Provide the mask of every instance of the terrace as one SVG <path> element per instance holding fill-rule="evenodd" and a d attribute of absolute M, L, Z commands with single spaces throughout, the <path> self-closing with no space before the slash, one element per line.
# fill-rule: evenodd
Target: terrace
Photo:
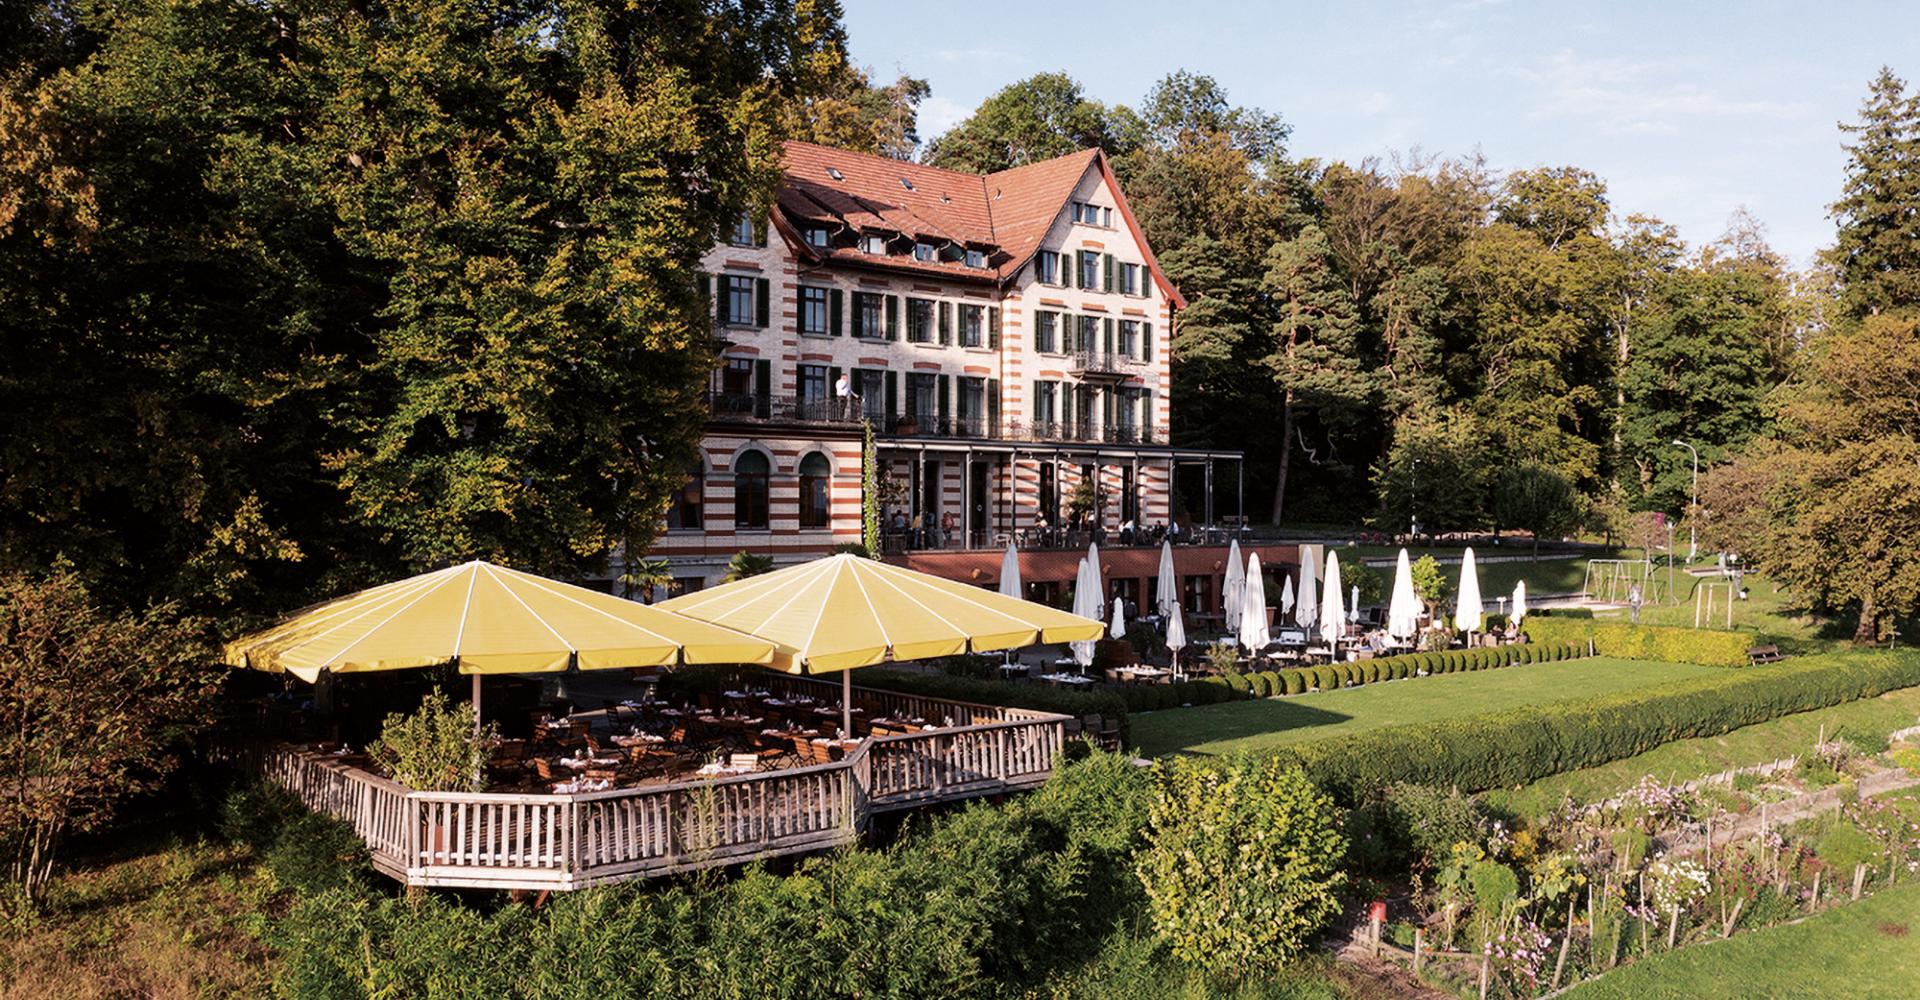
<path fill-rule="evenodd" d="M 367 758 L 310 744 L 250 745 L 234 754 L 312 809 L 348 823 L 365 842 L 376 869 L 410 886 L 560 891 L 834 848 L 856 841 L 876 814 L 1033 788 L 1051 776 L 1065 744 L 1067 718 L 1052 714 L 852 687 L 852 733 L 837 731 L 841 684 L 753 670 L 734 691 L 680 707 L 640 700 L 555 721 L 517 754 L 497 754 L 491 769 L 497 791 L 463 792 L 415 791 L 374 772 Z M 579 776 L 549 781 L 538 773 L 566 759 L 582 763 Z"/>

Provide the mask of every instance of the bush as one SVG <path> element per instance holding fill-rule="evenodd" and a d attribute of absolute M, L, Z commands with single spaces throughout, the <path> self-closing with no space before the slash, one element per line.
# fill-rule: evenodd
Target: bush
<path fill-rule="evenodd" d="M 1849 820 L 1834 817 L 1814 841 L 1813 848 L 1820 861 L 1833 870 L 1833 884 L 1838 885 L 1851 879 L 1857 865 L 1866 864 L 1873 869 L 1882 858 L 1883 851 L 1880 843 Z"/>
<path fill-rule="evenodd" d="M 1362 678 L 1365 683 L 1375 683 L 1381 680 L 1380 665 L 1377 661 L 1368 660 L 1361 663 Z"/>
<path fill-rule="evenodd" d="M 1259 672 L 1249 676 L 1251 692 L 1255 697 L 1270 697 L 1275 693 L 1272 681 L 1273 675 L 1269 672 Z"/>
<path fill-rule="evenodd" d="M 1593 620 L 1595 616 L 1591 608 L 1563 607 L 1561 608 L 1544 608 L 1529 611 L 1524 621 L 1530 621 L 1538 617 L 1546 617 Z"/>
<path fill-rule="evenodd" d="M 333 889 L 363 887 L 371 881 L 373 873 L 365 843 L 348 824 L 318 813 L 303 812 L 282 824 L 265 856 L 265 863 L 279 885 L 305 896 L 317 895 Z"/>
<path fill-rule="evenodd" d="M 1251 686 L 1245 674 L 1235 672 L 1225 675 L 1228 686 L 1238 696 L 1248 696 L 1251 690 Z"/>
<path fill-rule="evenodd" d="M 1486 814 L 1478 798 L 1453 790 L 1397 781 L 1384 787 L 1378 794 L 1352 812 L 1357 823 L 1349 829 L 1365 829 L 1377 851 L 1373 870 L 1387 875 L 1404 875 L 1410 866 L 1424 872 L 1432 869 L 1448 857 L 1455 843 L 1478 843 Z M 1358 852 L 1363 839 L 1359 834 L 1349 834 Z"/>
<path fill-rule="evenodd" d="M 1346 878 L 1340 868 L 1348 846 L 1337 826 L 1334 804 L 1297 769 L 1281 766 L 1275 759 L 1240 756 L 1221 764 L 1176 758 L 1156 764 L 1157 790 L 1149 815 L 1145 847 L 1137 857 L 1136 870 L 1145 889 L 1153 928 L 1177 959 L 1204 969 L 1240 974 L 1280 968 L 1303 954 L 1339 908 L 1337 891 Z"/>
<path fill-rule="evenodd" d="M 1524 622 L 1524 630 L 1532 642 L 1546 644 L 1566 643 L 1584 649 L 1590 641 L 1598 654 L 1625 658 L 1729 667 L 1745 667 L 1748 663 L 1747 651 L 1757 639 L 1752 633 L 1721 631 L 1561 618 L 1536 620 L 1530 615 Z"/>
<path fill-rule="evenodd" d="M 1660 684 L 1637 690 L 1463 718 L 1393 727 L 1282 747 L 1275 754 L 1304 767 L 1314 780 L 1348 801 L 1362 801 L 1376 789 L 1400 780 L 1458 787 L 1467 792 L 1523 784 L 1553 774 L 1610 762 L 1680 739 L 1711 736 L 1785 715 L 1874 696 L 1889 690 L 1920 685 L 1920 653 L 1901 651 L 1820 655 L 1752 669 Z"/>
<path fill-rule="evenodd" d="M 1278 672 L 1269 670 L 1261 673 L 1266 685 L 1265 696 L 1276 696 L 1284 693 L 1284 685 Z"/>
<path fill-rule="evenodd" d="M 379 738 L 366 749 L 376 767 L 399 784 L 421 791 L 480 791 L 484 785 L 483 769 L 489 744 L 498 736 L 494 727 L 476 731 L 475 708 L 469 703 L 453 703 L 444 692 L 433 690 L 424 697 L 417 711 L 410 715 L 395 713 L 386 716 Z"/>
<path fill-rule="evenodd" d="M 1283 693 L 1289 695 L 1302 693 L 1308 684 L 1303 670 L 1295 668 L 1286 670 L 1281 673 L 1284 689 Z"/>
<path fill-rule="evenodd" d="M 1129 731 L 1127 720 L 1128 704 L 1121 695 L 1110 690 L 1078 691 L 1061 689 L 1041 684 L 1012 684 L 998 680 L 980 680 L 936 674 L 891 670 L 883 668 L 866 668 L 857 672 L 853 678 L 858 686 L 965 702 L 1022 708 L 1076 717 L 1092 714 L 1109 716 L 1119 720 L 1123 740 Z M 682 667 L 668 673 L 669 677 L 686 674 L 711 673 L 726 679 L 736 677 L 738 672 L 732 668 Z"/>

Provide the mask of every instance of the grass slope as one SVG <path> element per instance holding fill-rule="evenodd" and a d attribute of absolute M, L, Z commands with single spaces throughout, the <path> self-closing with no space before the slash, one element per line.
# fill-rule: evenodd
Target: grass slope
<path fill-rule="evenodd" d="M 1718 672 L 1720 668 L 1603 658 L 1519 666 L 1371 684 L 1342 690 L 1131 715 L 1131 737 L 1145 755 L 1156 756 L 1176 752 L 1217 754 L 1243 750 L 1260 751 L 1300 741 L 1345 735 L 1381 727 L 1474 715 L 1560 700 L 1611 693 Z"/>
<path fill-rule="evenodd" d="M 1916 724 L 1920 717 L 1920 688 L 1908 688 L 1837 706 L 1786 716 L 1713 737 L 1676 741 L 1647 752 L 1604 765 L 1556 775 L 1515 790 L 1495 790 L 1484 794 L 1488 804 L 1521 817 L 1540 817 L 1570 794 L 1578 803 L 1600 801 L 1634 785 L 1649 773 L 1664 781 L 1688 780 L 1733 768 L 1764 763 L 1808 750 L 1824 729 L 1828 737 L 1845 736 L 1864 744 L 1882 743 L 1887 733 Z"/>
<path fill-rule="evenodd" d="M 1823 1000 L 1873 1000 L 1915 996 L 1920 979 L 1920 883 L 1909 883 L 1795 924 L 1738 935 L 1730 940 L 1682 949 L 1616 971 L 1566 993 L 1568 1000 L 1642 1000 L 1734 998 L 1819 998 Z"/>

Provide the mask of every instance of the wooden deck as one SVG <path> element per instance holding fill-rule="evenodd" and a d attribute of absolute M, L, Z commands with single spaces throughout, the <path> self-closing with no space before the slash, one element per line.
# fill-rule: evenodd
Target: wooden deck
<path fill-rule="evenodd" d="M 867 739 L 845 758 L 834 763 L 730 777 L 579 794 L 448 793 L 415 791 L 329 756 L 282 747 L 263 748 L 256 759 L 263 775 L 294 793 L 307 807 L 349 823 L 366 843 L 377 869 L 408 884 L 422 886 L 565 890 L 830 848 L 853 842 L 876 813 L 1032 788 L 1049 778 L 1064 745 L 1064 716 L 855 688 L 855 705 L 877 713 L 909 713 L 932 721 L 952 719 L 956 727 Z M 773 687 L 793 693 L 838 695 L 838 686 L 791 676 L 771 679 Z"/>

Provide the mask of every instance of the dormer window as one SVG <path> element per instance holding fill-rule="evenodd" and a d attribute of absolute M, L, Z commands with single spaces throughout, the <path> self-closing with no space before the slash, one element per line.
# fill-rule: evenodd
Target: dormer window
<path fill-rule="evenodd" d="M 924 242 L 916 242 L 913 253 L 915 260 L 929 262 L 937 261 L 938 254 L 936 249 L 932 244 Z"/>
<path fill-rule="evenodd" d="M 823 248 L 830 246 L 830 235 L 828 229 L 824 227 L 808 227 L 805 232 L 806 242 L 810 245 Z"/>
<path fill-rule="evenodd" d="M 984 268 L 987 266 L 986 255 L 983 251 L 972 249 L 968 249 L 965 254 L 965 266 L 972 268 Z"/>
<path fill-rule="evenodd" d="M 887 239 L 883 235 L 869 234 L 862 237 L 861 246 L 862 251 L 871 255 L 887 255 Z"/>

